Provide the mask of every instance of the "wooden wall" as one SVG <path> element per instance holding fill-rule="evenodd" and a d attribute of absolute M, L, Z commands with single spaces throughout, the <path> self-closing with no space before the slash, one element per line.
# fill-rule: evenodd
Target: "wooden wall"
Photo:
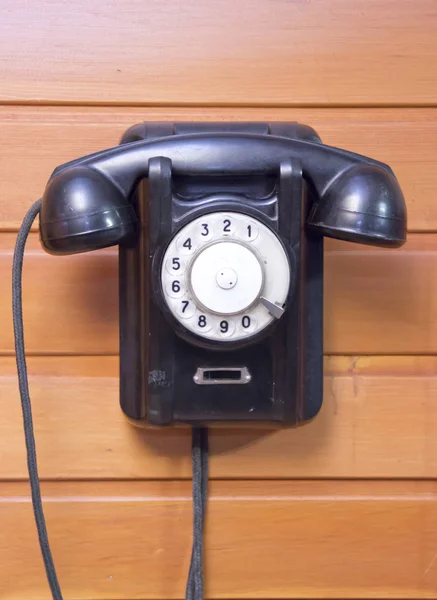
<path fill-rule="evenodd" d="M 325 401 L 314 423 L 293 431 L 213 431 L 211 438 L 211 488 L 206 537 L 206 592 L 208 599 L 350 598 L 437 598 L 437 0 L 166 0 L 0 0 L 0 313 L 3 321 L 0 330 L 0 598 L 34 600 L 49 597 L 30 505 L 12 339 L 10 273 L 15 234 L 26 208 L 39 197 L 53 168 L 61 162 L 116 144 L 125 128 L 141 120 L 299 120 L 316 128 L 324 142 L 387 161 L 397 173 L 407 199 L 410 231 L 406 246 L 394 252 L 329 241 L 326 245 Z M 65 597 L 77 600 L 182 599 L 192 544 L 189 431 L 139 431 L 125 422 L 118 406 L 117 253 L 115 249 L 57 259 L 42 253 L 36 232 L 31 235 L 25 263 L 24 308 L 31 389 L 43 492 L 50 537 Z"/>

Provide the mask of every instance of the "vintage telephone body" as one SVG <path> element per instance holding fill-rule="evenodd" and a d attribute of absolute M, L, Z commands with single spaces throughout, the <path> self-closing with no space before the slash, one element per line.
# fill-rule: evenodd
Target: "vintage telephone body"
<path fill-rule="evenodd" d="M 119 244 L 120 318 L 120 400 L 123 411 L 133 423 L 160 425 L 233 422 L 293 426 L 309 421 L 320 410 L 323 394 L 323 236 L 388 247 L 401 246 L 406 236 L 406 214 L 404 198 L 391 169 L 382 163 L 322 144 L 314 129 L 295 123 L 153 123 L 136 125 L 127 131 L 120 146 L 64 164 L 54 171 L 43 196 L 40 220 L 41 241 L 48 253 L 69 254 Z"/>

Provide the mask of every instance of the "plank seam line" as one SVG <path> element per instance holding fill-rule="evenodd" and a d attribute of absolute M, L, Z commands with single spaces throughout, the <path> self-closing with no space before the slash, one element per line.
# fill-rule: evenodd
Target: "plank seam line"
<path fill-rule="evenodd" d="M 176 108 L 228 108 L 281 109 L 319 109 L 323 108 L 330 109 L 339 108 L 343 109 L 354 108 L 360 109 L 413 108 L 437 108 L 437 102 L 410 102 L 348 103 L 334 102 L 330 103 L 316 102 L 289 103 L 285 102 L 189 102 L 167 102 L 163 101 L 131 102 L 108 102 L 86 101 L 71 101 L 5 100 L 0 100 L 0 107 L 52 107 L 73 107 L 114 108 L 163 108 L 167 109 Z"/>
<path fill-rule="evenodd" d="M 392 502 L 437 502 L 437 494 L 424 494 L 390 495 L 337 495 L 333 494 L 329 495 L 266 495 L 262 496 L 254 495 L 235 495 L 223 496 L 211 494 L 209 500 L 215 502 L 323 502 L 361 502 L 365 501 Z M 192 502 L 192 495 L 162 495 L 112 496 L 108 495 L 86 496 L 52 496 L 42 494 L 44 503 L 130 503 L 141 503 L 146 502 L 150 503 L 175 502 Z M 0 496 L 0 504 L 17 503 L 31 503 L 31 498 L 30 496 Z"/>

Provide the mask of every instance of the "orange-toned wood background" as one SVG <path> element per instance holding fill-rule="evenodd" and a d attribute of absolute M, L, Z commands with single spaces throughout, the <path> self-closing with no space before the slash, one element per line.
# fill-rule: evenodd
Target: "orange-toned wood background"
<path fill-rule="evenodd" d="M 390 163 L 399 179 L 407 199 L 409 238 L 401 250 L 388 251 L 331 241 L 326 242 L 325 353 L 325 399 L 320 415 L 310 424 L 293 431 L 214 430 L 211 434 L 211 490 L 206 532 L 206 597 L 211 599 L 350 598 L 437 598 L 437 4 L 435 0 L 185 0 L 74 0 L 0 0 L 0 317 L 0 597 L 9 600 L 34 600 L 48 597 L 30 503 L 12 339 L 10 273 L 15 234 L 26 209 L 40 195 L 53 168 L 66 160 L 116 144 L 126 127 L 143 120 L 298 120 L 315 127 L 324 141 Z M 30 236 L 25 265 L 24 306 L 31 391 L 48 527 L 65 597 L 84 600 L 183 599 L 191 545 L 190 434 L 187 430 L 141 431 L 125 422 L 118 406 L 117 249 L 64 258 L 52 258 L 41 251 L 36 230 Z"/>

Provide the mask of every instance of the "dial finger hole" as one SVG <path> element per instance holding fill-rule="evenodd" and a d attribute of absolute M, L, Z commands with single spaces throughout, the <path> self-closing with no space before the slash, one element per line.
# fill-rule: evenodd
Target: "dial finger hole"
<path fill-rule="evenodd" d="M 204 243 L 210 240 L 214 237 L 214 231 L 212 222 L 206 218 L 197 223 L 197 228 L 196 235 L 197 239 L 200 244 Z"/>
<path fill-rule="evenodd" d="M 249 314 L 245 314 L 240 317 L 238 324 L 239 328 L 242 332 L 243 332 L 247 334 L 253 333 L 256 329 L 257 325 L 257 321 L 256 319 L 253 315 Z"/>
<path fill-rule="evenodd" d="M 203 313 L 198 312 L 200 313 L 196 314 L 195 321 L 195 329 L 200 333 L 204 333 L 210 331 L 212 326 L 212 317 Z"/>
<path fill-rule="evenodd" d="M 220 219 L 218 224 L 219 228 L 219 232 L 221 236 L 229 236 L 234 234 L 236 230 L 237 223 L 235 218 L 231 216 L 223 215 Z"/>
<path fill-rule="evenodd" d="M 196 310 L 195 303 L 191 300 L 186 299 L 182 298 L 179 302 L 177 306 L 177 312 L 179 316 L 183 319 L 189 319 L 195 314 Z"/>
<path fill-rule="evenodd" d="M 178 255 L 170 256 L 166 261 L 165 266 L 168 273 L 175 276 L 181 275 L 185 272 L 186 264 L 185 260 Z"/>
<path fill-rule="evenodd" d="M 238 237 L 242 240 L 247 242 L 251 242 L 255 240 L 258 236 L 259 232 L 259 228 L 255 222 L 250 220 L 245 220 L 239 224 L 238 229 Z"/>
<path fill-rule="evenodd" d="M 188 232 L 187 234 L 178 238 L 177 243 L 177 247 L 179 251 L 182 255 L 190 255 L 194 253 L 196 249 L 197 244 L 194 235 Z"/>
<path fill-rule="evenodd" d="M 220 320 L 217 327 L 217 331 L 221 337 L 225 338 L 229 338 L 230 337 L 234 334 L 235 328 L 235 323 L 231 320 L 225 318 Z"/>
<path fill-rule="evenodd" d="M 166 294 L 172 298 L 179 298 L 185 294 L 185 285 L 183 279 L 173 279 L 172 281 L 168 281 L 166 285 Z"/>

